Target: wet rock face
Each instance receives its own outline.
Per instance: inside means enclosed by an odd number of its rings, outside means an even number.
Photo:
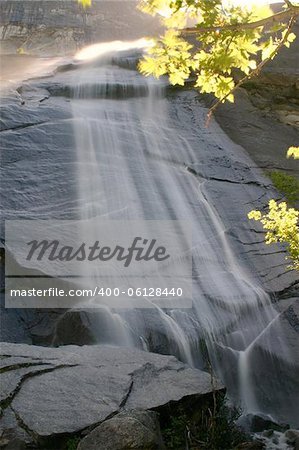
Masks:
[[[55,0],[43,1],[3,0],[0,6],[0,20],[1,52],[5,54],[16,53],[18,49],[31,55],[40,56],[51,56],[72,54],[79,48],[89,43],[114,40],[129,40],[142,37],[146,34],[152,34],[158,31],[159,26],[156,20],[136,10],[136,1],[100,1],[94,0],[90,8],[85,9],[80,6],[77,1],[65,2]]]
[[[264,246],[264,235],[258,227],[246,220],[246,214],[250,209],[263,207],[268,199],[276,195],[269,182],[254,169],[252,161],[242,153],[242,149],[235,147],[217,127],[205,131],[204,126],[206,111],[200,107],[196,93],[187,90],[169,98],[167,105],[170,111],[170,118],[192,147],[179,146],[175,151],[177,165],[171,171],[168,180],[179,195],[175,200],[182,198],[176,187],[183,183],[191,197],[184,199],[200,226],[202,219],[200,213],[204,200],[200,201],[198,195],[198,180],[205,180],[205,195],[218,212],[231,245],[239,260],[251,266],[254,273],[260,276],[266,289],[271,293],[287,289],[294,284],[294,275],[287,271],[283,252],[278,248],[268,248]],[[68,99],[50,95],[51,85],[57,82],[58,75],[37,85],[31,84],[19,91],[19,96],[8,98],[3,108],[3,125],[2,141],[5,146],[5,179],[4,196],[7,215],[21,210],[30,217],[39,217],[40,212],[48,212],[50,217],[69,218],[75,213],[74,201],[77,177],[74,153],[74,120]],[[47,433],[49,411],[45,412],[45,405],[54,411],[51,432],[56,434],[98,423],[117,411],[130,390],[131,372],[125,371],[110,379],[102,367],[90,363],[87,370],[83,371],[81,363],[78,367],[70,366],[58,358],[58,363],[46,360],[46,367],[37,367],[38,374],[32,377],[33,368],[21,367],[22,373],[15,373],[15,380],[25,379],[16,395],[10,372],[7,376],[9,402],[13,394],[13,407],[19,416],[26,419],[26,426],[35,428],[37,434]],[[148,408],[150,404],[144,402],[150,395],[163,401],[165,383],[159,384],[163,377],[155,365],[147,360],[134,370],[134,383],[125,406],[132,408]],[[210,295],[209,301],[213,301],[226,323],[236,326],[234,308],[230,311],[217,295]],[[75,318],[82,338],[82,327],[73,314],[68,314],[70,326],[55,330],[60,332],[58,343],[79,343],[68,339]],[[167,390],[177,385],[176,374],[167,377]],[[89,387],[85,392],[88,402],[81,401],[80,382]],[[230,301],[234,301],[231,291],[237,280],[228,275]],[[27,415],[26,404],[33,404],[36,415],[28,419]],[[95,379],[106,382],[104,391],[98,391]],[[139,176],[135,170],[135,156],[129,173],[132,178]],[[144,321],[148,330],[149,326],[147,318],[140,323],[141,332],[136,334],[143,337]],[[167,167],[162,157],[157,164],[158,172]],[[202,276],[205,295],[212,292]],[[118,386],[113,398],[110,392],[111,382]],[[262,380],[269,380],[269,367],[266,363],[266,373]],[[173,205],[169,200],[165,205],[171,213]],[[66,427],[60,430],[61,416],[63,416]],[[154,341],[149,347],[161,351]],[[206,267],[199,263],[198,274]],[[271,390],[271,400],[276,389],[275,384]],[[57,403],[61,412],[55,416]],[[19,194],[11,198],[12,189]],[[40,359],[41,366],[45,361],[44,354]],[[259,362],[263,363],[265,357],[262,353]],[[226,373],[232,374],[231,363]],[[134,389],[134,404],[130,404]],[[143,170],[139,173],[145,177],[147,173]],[[163,158],[168,152],[163,147]],[[58,388],[63,385],[65,389],[61,392]],[[64,86],[63,80],[59,78],[59,82]],[[22,179],[22,189],[18,188]],[[114,173],[121,173],[121,168]],[[141,190],[143,184],[138,182]],[[101,412],[98,405],[102,403]],[[212,265],[214,273],[215,261]],[[102,363],[107,364],[104,357]]]
[[[115,414],[125,409],[147,409],[156,408],[172,401],[178,401],[186,396],[198,396],[208,394],[212,391],[210,375],[202,371],[188,368],[173,357],[163,356],[131,349],[108,346],[68,346],[57,348],[47,348],[17,344],[1,343],[1,383],[3,394],[1,401],[3,412],[2,433],[9,428],[15,429],[15,437],[21,439],[32,439],[38,442],[43,442],[56,438],[65,433],[77,433],[89,427],[93,427]],[[140,439],[145,439],[153,445],[153,436],[156,423],[154,418],[142,427],[143,419],[135,416],[128,418],[122,416],[117,420],[100,429],[100,436],[115,428],[117,437],[122,435],[124,423],[128,422],[127,428],[135,426],[137,421],[141,423],[139,430]],[[148,449],[160,447],[147,446]],[[82,449],[94,447],[82,447]]]

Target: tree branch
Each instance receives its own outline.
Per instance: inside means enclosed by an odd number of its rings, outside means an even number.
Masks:
[[[269,57],[260,63],[252,72],[241,79],[234,87],[229,93],[222,98],[216,101],[216,102],[210,109],[207,118],[206,127],[209,123],[212,115],[219,106],[222,103],[239,87],[245,82],[255,76],[259,74],[262,68],[270,61],[274,58],[286,42],[296,21],[297,15],[293,15],[290,20],[287,27],[284,37],[280,41],[279,43]]]
[[[296,18],[299,14],[299,6],[294,6],[292,5],[286,10],[275,14],[266,18],[253,22],[233,24],[231,25],[218,26],[203,27],[205,26],[186,28],[180,31],[182,35],[195,34],[209,32],[217,32],[229,30],[231,31],[233,30],[237,31],[238,30],[254,29],[263,26],[268,25],[272,25],[278,22],[281,22],[292,17]]]
[[[288,7],[292,7],[293,6],[290,0],[284,0],[284,4],[285,2]]]

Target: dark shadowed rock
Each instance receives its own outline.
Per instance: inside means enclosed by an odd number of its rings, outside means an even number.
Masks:
[[[151,411],[134,410],[123,412],[101,424],[90,433],[80,442],[77,450],[125,450],[132,449],[153,450],[164,449],[157,414]]]
[[[83,311],[74,311],[70,310],[63,314],[57,321],[56,327],[53,339],[53,345],[86,345],[95,343],[95,339],[93,335],[91,330],[91,326],[88,314]]]
[[[290,429],[285,432],[285,436],[287,439],[287,441],[294,445],[295,450],[299,450],[299,430]]]
[[[246,442],[241,444],[234,449],[235,450],[261,450],[265,449],[265,444],[259,441],[255,441],[253,442]]]
[[[5,450],[25,450],[26,448],[26,443],[22,441],[22,440],[18,438],[14,438],[10,439],[10,437],[1,436],[0,443],[1,448],[5,448]]]
[[[262,415],[252,415],[251,418],[251,431],[254,432],[260,432],[265,430],[269,430],[284,431],[288,428],[288,425],[282,424],[278,424],[272,421],[269,417]]]

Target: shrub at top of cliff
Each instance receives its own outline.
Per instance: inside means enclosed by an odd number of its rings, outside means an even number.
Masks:
[[[279,50],[284,46],[289,46],[296,36],[291,31],[299,12],[299,4],[294,4],[287,0],[284,9],[276,14],[271,13],[270,8],[262,8],[255,6],[245,7],[237,6],[243,2],[232,2],[220,0],[203,1],[193,0],[141,0],[140,8],[145,12],[154,15],[160,15],[166,28],[165,34],[159,38],[140,64],[140,71],[146,75],[153,75],[157,77],[168,74],[171,84],[183,85],[192,73],[196,76],[195,86],[202,92],[214,94],[218,100],[212,110],[221,102],[234,100],[233,92],[235,88],[259,72],[266,63],[275,57]],[[242,78],[233,76],[233,68],[244,74]],[[186,28],[189,20],[195,21],[195,26]],[[189,36],[195,37],[195,43],[190,43]]]

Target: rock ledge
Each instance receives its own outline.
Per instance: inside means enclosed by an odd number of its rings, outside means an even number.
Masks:
[[[210,376],[208,373],[188,367],[172,356],[165,356],[132,349],[100,345],[88,346],[67,346],[56,348],[37,347],[24,344],[1,343],[1,360],[0,382],[2,387],[1,406],[3,410],[2,424],[0,430],[15,428],[17,436],[24,438],[24,433],[35,442],[39,442],[63,435],[77,433],[95,426],[110,417],[125,409],[141,409],[146,410],[159,407],[173,401],[178,401],[187,396],[198,396],[207,394],[212,391]],[[219,383],[217,389],[222,387]]]

